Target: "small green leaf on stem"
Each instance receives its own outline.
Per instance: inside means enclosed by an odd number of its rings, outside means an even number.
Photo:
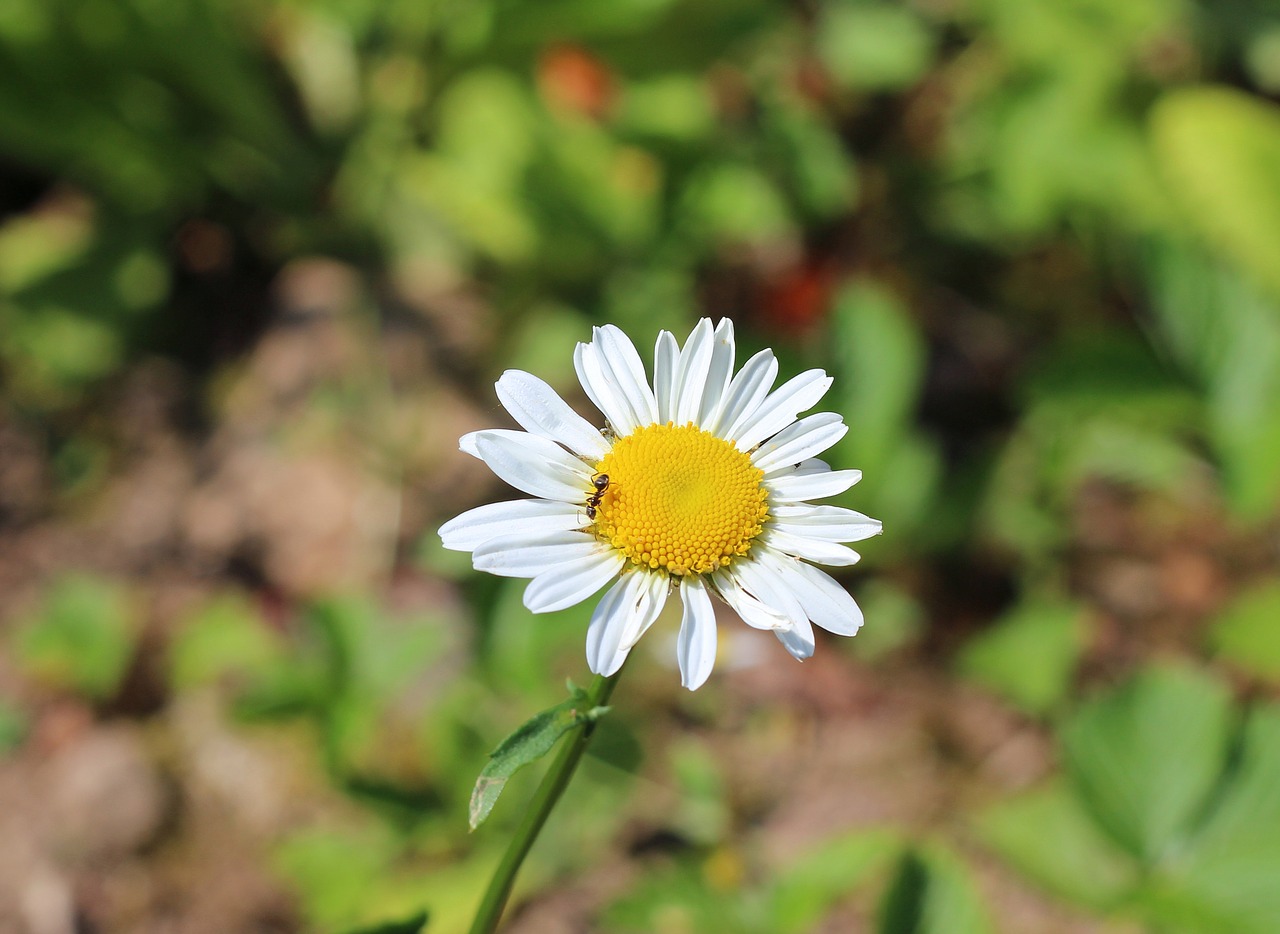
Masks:
[[[480,774],[472,794],[469,809],[470,830],[474,830],[486,820],[509,778],[518,770],[548,753],[562,736],[579,725],[594,722],[610,709],[601,705],[584,710],[588,692],[569,683],[571,696],[561,703],[537,713],[502,741],[490,755],[490,760]]]

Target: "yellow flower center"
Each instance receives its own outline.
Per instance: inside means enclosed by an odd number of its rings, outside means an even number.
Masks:
[[[636,564],[678,575],[709,573],[747,552],[769,514],[763,472],[752,465],[749,456],[728,442],[690,424],[679,426],[669,423],[648,425],[616,441],[610,452],[597,464],[597,477],[609,479],[596,507],[595,533]]]

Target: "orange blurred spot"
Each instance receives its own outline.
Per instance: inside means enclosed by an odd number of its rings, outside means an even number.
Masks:
[[[572,45],[559,45],[548,48],[540,57],[537,67],[537,83],[544,102],[552,109],[577,113],[600,120],[609,111],[616,96],[616,83],[611,71],[600,59],[581,47]]]
[[[764,326],[782,333],[790,333],[808,330],[824,317],[830,307],[835,275],[829,264],[809,258],[783,270],[764,285],[761,301],[761,316]]]

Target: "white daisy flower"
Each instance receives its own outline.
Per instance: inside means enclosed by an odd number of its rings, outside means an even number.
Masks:
[[[773,390],[779,364],[769,349],[754,355],[736,374],[732,321],[702,319],[682,348],[666,330],[657,337],[652,390],[632,341],[616,326],[595,328],[592,343],[578,343],[573,360],[583,389],[607,421],[603,432],[573,411],[547,383],[524,371],[507,370],[495,385],[500,402],[525,431],[494,429],[465,434],[459,448],[485,462],[503,480],[533,497],[477,507],[446,523],[439,531],[446,548],[472,552],[474,568],[502,576],[530,578],[523,604],[537,614],[578,604],[612,583],[594,610],[587,634],[587,660],[593,673],[612,675],[660,613],[671,591],[678,589],[684,607],[677,652],[683,685],[691,690],[703,685],[714,665],[717,640],[713,593],[754,628],[772,631],[794,658],[805,659],[815,650],[813,624],[838,635],[853,635],[863,623],[862,613],[849,593],[814,564],[848,567],[860,559],[847,545],[881,533],[881,522],[849,509],[807,502],[841,493],[862,478],[859,470],[833,470],[817,457],[848,431],[838,413],[797,416],[819,402],[833,381],[821,369],[808,370]]]

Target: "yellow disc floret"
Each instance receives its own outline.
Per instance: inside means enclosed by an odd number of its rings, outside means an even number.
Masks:
[[[598,477],[608,476],[608,483],[595,508],[595,533],[636,564],[678,575],[709,573],[747,552],[769,514],[762,470],[753,466],[748,455],[725,440],[690,424],[679,426],[669,423],[647,425],[618,440],[597,466]]]

